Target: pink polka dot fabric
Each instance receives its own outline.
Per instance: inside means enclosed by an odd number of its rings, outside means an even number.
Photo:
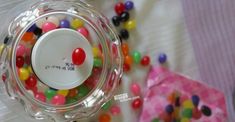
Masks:
[[[223,93],[202,83],[180,75],[169,71],[167,69],[160,67],[155,67],[153,68],[152,68],[149,74],[147,81],[147,85],[148,87],[145,93],[143,109],[139,120],[141,122],[151,122],[153,118],[158,118],[160,114],[165,111],[164,110],[166,105],[169,104],[166,98],[172,93],[172,92],[177,91],[181,93],[181,95],[187,96],[189,97],[195,94],[199,96],[201,100],[199,106],[205,105],[209,106],[212,110],[212,115],[209,117],[203,116],[198,120],[193,120],[190,122],[226,122],[227,120],[227,112],[225,103],[225,99]]]

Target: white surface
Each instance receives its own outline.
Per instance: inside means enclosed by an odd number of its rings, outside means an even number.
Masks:
[[[131,12],[131,18],[135,18],[138,24],[138,28],[130,33],[130,39],[127,41],[130,43],[131,51],[136,50],[140,51],[144,55],[146,54],[151,56],[152,60],[151,61],[156,65],[156,58],[159,53],[162,52],[166,53],[168,57],[168,65],[171,70],[179,72],[189,76],[195,79],[199,78],[197,66],[195,60],[193,51],[192,46],[187,33],[185,27],[183,20],[183,15],[180,0],[133,0],[135,4],[135,10]],[[127,75],[124,75],[121,88],[120,88],[118,93],[128,93],[128,96],[131,96],[129,89],[129,84],[134,81],[144,85],[145,74],[147,69],[140,69],[139,67],[135,67],[131,73]],[[128,101],[121,103],[122,114],[117,117],[112,118],[118,122],[136,122],[139,115],[139,112],[133,112]],[[114,15],[113,6],[117,0],[86,0],[94,5],[101,11],[110,18]],[[26,120],[26,116],[13,114],[15,110],[8,106],[7,111],[8,109],[12,115],[14,115],[14,119],[8,119],[8,122],[19,122],[32,121],[27,119]],[[21,0],[16,0],[12,1],[8,0],[5,3],[5,0],[0,0],[1,5],[0,10],[3,9],[5,10],[9,8],[5,6],[11,6],[16,5],[17,1]],[[20,106],[16,109],[19,110]],[[1,97],[0,100],[4,100]],[[97,119],[94,120],[97,121]]]
[[[58,89],[71,89],[76,87],[82,84],[90,75],[92,71],[93,65],[93,55],[91,46],[88,40],[78,32],[70,29],[57,29],[49,32],[41,36],[38,40],[33,48],[32,53],[32,66],[35,73],[42,82],[53,88]],[[78,66],[77,65],[73,65],[72,60],[72,52],[77,48],[81,48],[85,51],[86,57],[84,63]]]

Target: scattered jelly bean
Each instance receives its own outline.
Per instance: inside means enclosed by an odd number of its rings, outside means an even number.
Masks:
[[[119,26],[120,24],[120,17],[118,16],[113,16],[112,18],[112,22],[114,26]]]
[[[124,56],[128,55],[129,53],[129,47],[127,43],[122,43],[121,48],[122,46],[122,52]]]
[[[199,104],[200,100],[199,96],[195,95],[192,96],[192,101],[195,107],[197,107]]]
[[[29,32],[34,32],[37,27],[36,24],[34,24],[26,31]]]
[[[139,109],[142,105],[142,100],[139,98],[135,99],[132,103],[132,108],[135,109]]]
[[[100,48],[94,47],[92,48],[93,54],[93,56],[96,57],[100,57],[101,53],[99,49]]]
[[[57,94],[62,95],[65,97],[68,95],[69,91],[70,90],[59,90],[58,89]]]
[[[132,60],[133,58],[134,63],[139,64],[141,60],[141,53],[137,51],[134,51],[132,55]]]
[[[97,67],[102,67],[102,60],[99,58],[94,58],[94,66]]]
[[[211,117],[212,112],[210,108],[208,106],[204,105],[202,106],[201,107],[201,111],[204,115],[209,117],[210,115]]]
[[[87,86],[83,85],[82,85],[78,87],[78,97],[81,98],[86,96],[89,92],[89,88]]]
[[[158,61],[159,59],[159,63],[163,64],[164,63],[167,61],[167,57],[166,54],[162,53],[160,55],[159,53]]]
[[[70,22],[67,20],[61,20],[60,23],[60,28],[70,28]]]
[[[130,17],[130,16],[128,12],[123,12],[122,14],[121,12],[120,19],[123,23],[124,22],[128,21]]]
[[[172,114],[174,110],[174,109],[173,105],[169,104],[171,105],[167,105],[165,108],[165,110],[168,114]]]
[[[124,63],[129,65],[130,67],[132,65],[133,61],[132,57],[128,55],[124,57]]]
[[[23,67],[24,63],[24,57],[20,56],[17,56],[16,59],[16,66],[19,68]]]
[[[40,19],[36,22],[36,26],[41,29],[43,25],[46,21],[46,18],[42,18]]]
[[[202,116],[202,115],[201,111],[196,108],[192,110],[194,111],[193,112],[192,117],[196,120],[200,119]]]
[[[78,101],[76,98],[69,98],[66,100],[66,104],[70,104],[74,103]]]
[[[187,109],[183,109],[182,114],[183,117],[188,118],[192,118],[192,109],[186,108]]]
[[[136,21],[134,20],[130,20],[126,22],[125,22],[123,26],[124,26],[125,29],[130,30],[137,28],[136,27]]]
[[[111,114],[114,115],[119,115],[121,112],[121,110],[119,106],[115,105],[111,107],[110,110]]]
[[[36,87],[37,83],[37,78],[34,76],[30,76],[25,82],[26,85],[30,88]]]
[[[46,98],[44,94],[40,92],[39,92],[35,94],[35,98],[38,100],[42,102],[46,102]]]
[[[28,70],[25,68],[20,68],[19,71],[19,76],[20,80],[24,81],[28,79],[30,74]]]
[[[71,22],[71,26],[70,24],[71,28],[76,29],[76,30],[84,25],[84,22],[82,20],[78,19],[73,19]]]
[[[57,91],[53,89],[50,89],[50,88],[46,90],[45,93],[46,98],[50,100],[56,95]]]
[[[161,121],[157,118],[154,118],[154,120],[153,118],[151,122],[159,122]]]
[[[47,18],[47,22],[51,22],[52,23],[57,27],[59,26],[60,22],[60,20],[55,16],[50,16]]]
[[[110,109],[111,105],[112,105],[112,101],[110,99],[109,101],[105,103],[102,107],[103,110],[107,110]]]
[[[34,39],[34,33],[32,32],[25,32],[21,39],[26,42],[28,42]]]
[[[44,33],[45,31],[45,33],[55,29],[57,28],[55,24],[51,22],[47,22],[43,24],[42,29]]]
[[[189,122],[191,121],[187,118],[181,118],[180,122]]]
[[[51,100],[51,104],[56,105],[64,105],[66,100],[65,101],[65,97],[62,95],[55,95]]]
[[[111,118],[109,114],[103,113],[105,114],[101,114],[99,117],[99,122],[111,122]]]
[[[141,91],[140,85],[137,83],[132,83],[130,88],[132,93],[135,95],[140,95]]]
[[[70,88],[68,95],[66,96],[71,97],[76,97],[77,93],[78,95],[78,90],[75,88],[71,89]]]
[[[72,56],[72,60],[73,64],[78,65],[79,65],[83,64],[86,58],[86,54],[85,51],[81,48],[77,48],[73,51]]]
[[[124,13],[125,7],[125,6],[122,2],[118,2],[115,6],[114,9],[117,15],[120,15],[123,11]]]
[[[134,8],[134,3],[131,1],[126,1],[125,4],[125,9],[128,11]]]
[[[120,35],[122,38],[123,39],[128,39],[129,37],[129,32],[125,29],[121,29],[120,31]]]
[[[193,109],[194,107],[194,106],[191,100],[187,100],[183,102],[183,106],[184,108],[188,108]]]
[[[126,72],[130,71],[131,68],[129,64],[123,64],[123,71]]]
[[[89,31],[84,27],[80,27],[82,28],[78,28],[77,31],[82,34],[85,38],[88,38],[89,34]]]

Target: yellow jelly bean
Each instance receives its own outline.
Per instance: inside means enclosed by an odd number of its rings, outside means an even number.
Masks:
[[[130,20],[124,23],[124,28],[128,30],[131,30],[136,28],[136,21],[134,20]]]
[[[33,73],[31,66],[28,66],[27,69],[29,72],[29,73]]]
[[[188,118],[182,118],[180,122],[190,122]]]
[[[79,19],[75,19],[71,21],[71,26],[73,29],[77,29],[83,26],[84,24],[85,23],[81,20]]]
[[[62,96],[67,96],[69,92],[69,90],[61,90],[57,91],[57,94],[64,95]]]
[[[99,57],[101,54],[99,48],[95,47],[92,48],[93,54],[94,57]]]
[[[187,100],[183,102],[183,106],[184,108],[188,108],[193,109],[194,107],[194,106],[191,100]]]
[[[30,75],[29,71],[25,68],[20,68],[19,71],[19,76],[20,80],[24,81],[28,79]]]

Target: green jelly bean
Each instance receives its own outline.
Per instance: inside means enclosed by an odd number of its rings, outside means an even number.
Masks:
[[[153,118],[151,122],[159,122],[161,121],[157,118],[154,118],[154,120]]]
[[[141,56],[140,52],[136,51],[134,51],[132,55],[132,56],[134,63],[138,64],[138,62],[139,64],[141,60]]]
[[[69,98],[66,100],[66,104],[70,104],[74,103],[78,101],[76,98]]]
[[[109,108],[110,108],[112,104],[111,100],[107,102],[102,106],[103,111],[104,110],[109,110]]]
[[[182,112],[182,116],[188,118],[192,118],[192,109],[186,108],[188,109],[184,109]]]
[[[45,95],[48,100],[49,98],[49,100],[57,94],[57,91],[53,89],[48,89],[45,91]]]
[[[94,66],[97,67],[101,67],[102,65],[102,60],[99,58],[94,58]]]
[[[88,87],[84,85],[82,85],[78,87],[78,98],[81,98],[87,95],[89,92],[90,91]]]

